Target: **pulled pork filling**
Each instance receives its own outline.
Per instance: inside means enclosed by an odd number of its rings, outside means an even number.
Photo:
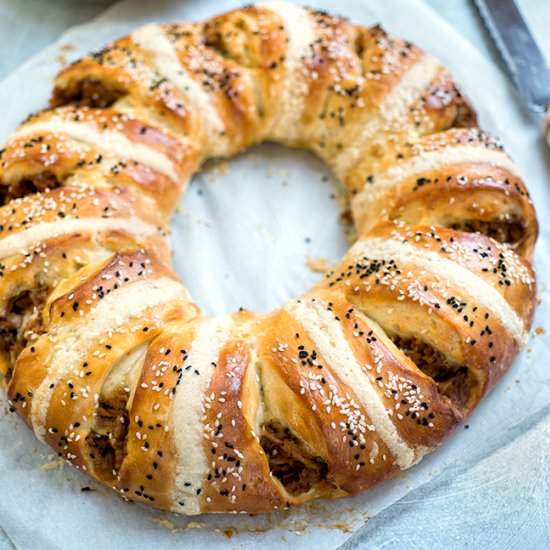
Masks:
[[[106,83],[94,78],[86,78],[77,82],[73,83],[68,87],[63,89],[57,89],[52,101],[52,105],[56,107],[72,103],[76,103],[82,106],[98,108],[106,108],[110,106],[123,96],[125,91],[111,87]]]
[[[127,453],[127,441],[129,422],[128,412],[126,407],[129,394],[121,388],[113,395],[108,400],[104,399],[99,401],[96,411],[94,427],[86,439],[89,451],[89,455],[95,466],[95,471],[100,477],[110,480],[117,474]]]
[[[488,221],[478,220],[467,220],[450,224],[450,228],[466,232],[476,232],[492,238],[499,242],[506,243],[513,245],[520,242],[523,238],[525,234],[525,227],[517,217],[510,217],[510,219],[500,219],[496,218]]]
[[[327,478],[328,466],[323,460],[305,449],[303,443],[286,427],[276,422],[272,422],[263,426],[260,438],[260,443],[268,459],[270,471],[282,484],[287,492],[296,496],[307,492],[314,487],[324,484],[328,484]]]
[[[54,189],[60,186],[61,184],[55,174],[46,171],[32,176],[23,178],[11,184],[0,186],[0,203],[3,205],[14,199],[20,198],[35,193]]]
[[[21,351],[26,347],[27,343],[32,336],[41,334],[43,331],[41,312],[48,295],[48,289],[44,287],[38,287],[32,291],[25,291],[20,294],[11,301],[4,317],[0,319],[0,352],[9,358],[9,364],[13,365]],[[11,367],[7,373],[7,381],[11,376]]]
[[[445,355],[428,344],[417,338],[403,338],[394,334],[391,338],[395,345],[402,351],[416,364],[417,368],[430,377],[437,383],[440,392],[445,395],[456,405],[461,408],[465,408],[473,395],[477,383],[467,367],[450,361]]]

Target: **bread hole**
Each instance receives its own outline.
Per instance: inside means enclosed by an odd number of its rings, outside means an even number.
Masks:
[[[218,53],[223,57],[230,57],[231,53],[228,48],[223,38],[222,32],[212,23],[207,22],[204,28],[205,37],[204,38],[204,45],[214,50]]]
[[[360,70],[360,76],[364,79],[367,75],[368,69],[367,71],[368,62],[365,60],[368,59],[368,52],[367,50],[368,46],[368,42],[367,29],[361,28],[357,29],[357,33],[353,41],[353,46],[358,62],[358,66]]]
[[[127,453],[127,443],[129,420],[127,405],[129,394],[121,387],[116,394],[110,395],[108,399],[100,399],[96,408],[94,428],[88,435],[86,439],[90,457],[94,465],[94,472],[102,479],[112,480],[117,474]]]
[[[7,369],[5,373],[5,380],[7,384],[11,380],[13,369],[13,362],[11,359],[11,350],[17,345],[17,336],[18,332],[15,326],[7,320],[0,320],[0,327],[1,351],[2,355],[9,357]]]
[[[111,481],[118,473],[127,454],[127,442],[129,423],[129,410],[131,409],[135,392],[149,345],[148,340],[123,355],[112,367],[103,385],[96,410],[94,426],[86,438],[90,457],[94,465],[94,471],[101,478]]]
[[[451,360],[440,351],[418,338],[412,337],[402,337],[396,334],[389,336],[394,344],[413,361],[418,369],[435,381],[440,392],[451,400],[461,410],[468,409],[477,393],[478,387],[477,380],[468,367],[457,363]]]
[[[2,354],[8,358],[9,367],[6,374],[6,381],[10,380],[13,366],[17,358],[28,342],[44,331],[42,320],[42,311],[49,293],[46,287],[37,286],[34,290],[24,290],[10,301],[5,314],[0,320],[0,349]]]
[[[362,60],[365,49],[364,44],[364,40],[365,40],[363,32],[359,32],[355,38],[354,43],[354,49],[356,54],[360,61],[361,60]]]
[[[52,100],[52,107],[58,107],[64,105],[75,103],[82,106],[87,106],[97,108],[106,108],[111,106],[123,96],[126,94],[126,90],[116,86],[110,82],[105,82],[92,77],[88,77],[71,83],[66,88],[56,88]]]
[[[304,494],[313,489],[318,489],[331,485],[327,479],[328,465],[322,458],[314,455],[299,438],[294,435],[289,428],[275,421],[272,421],[262,426],[260,434],[260,444],[267,457],[271,474],[278,479],[290,495],[297,496]]]
[[[526,224],[518,217],[513,215],[509,215],[505,217],[494,218],[489,220],[466,220],[454,222],[448,225],[450,228],[461,231],[471,233],[480,233],[492,238],[498,242],[505,243],[515,248],[519,246],[526,236]]]
[[[203,40],[205,45],[214,50],[223,57],[234,61],[244,68],[258,68],[259,64],[257,59],[250,47],[250,37],[255,35],[256,23],[241,16],[230,21],[223,21],[219,22],[215,20],[205,24],[203,30]]]
[[[12,200],[36,193],[51,190],[61,186],[61,183],[56,175],[49,171],[44,171],[31,176],[26,176],[11,184],[0,186],[0,201],[3,206]]]
[[[456,115],[451,127],[454,128],[474,128],[477,124],[477,116],[474,110],[467,101],[462,95],[460,95],[459,104],[458,102]]]

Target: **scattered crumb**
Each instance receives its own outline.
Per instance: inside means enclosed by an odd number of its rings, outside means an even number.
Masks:
[[[217,178],[225,176],[229,168],[229,162],[226,160],[215,160],[209,162],[204,168],[203,172],[207,175],[207,183],[212,184],[216,182]]]
[[[340,217],[342,223],[346,225],[352,225],[353,223],[353,219],[351,211],[349,208],[344,209],[346,210],[342,210]]]
[[[329,526],[329,528],[335,528],[340,530],[341,532],[346,533],[352,533],[353,531],[352,527],[349,524],[341,522],[337,522]]]
[[[540,335],[545,334],[546,331],[545,330],[543,327],[536,327],[534,330],[535,335]]]
[[[324,273],[332,267],[326,258],[318,258],[316,259],[312,258],[308,255],[305,263],[309,269],[313,272],[318,273]]]
[[[519,379],[515,379],[515,383],[518,384],[520,383],[520,380]]]
[[[152,522],[162,526],[174,534],[178,532],[179,530],[172,522],[166,519],[161,518],[151,517],[150,519]]]
[[[59,49],[62,52],[71,52],[75,50],[75,46],[69,43],[65,43],[60,46]],[[68,61],[66,57],[63,53],[61,53],[56,57],[56,61],[62,66],[68,65]]]
[[[206,526],[205,525],[205,524],[198,522],[194,521],[190,521],[186,526],[186,529],[200,529]]]
[[[234,533],[232,529],[228,528],[223,531],[223,534],[228,538],[232,538],[232,537]]]
[[[65,463],[64,459],[52,453],[47,456],[48,462],[41,465],[40,468],[43,471],[47,471],[57,469],[62,469]]]

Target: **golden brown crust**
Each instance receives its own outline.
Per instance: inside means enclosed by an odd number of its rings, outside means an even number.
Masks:
[[[418,369],[401,353],[385,339],[383,334],[357,309],[341,295],[326,293],[326,299],[330,300],[331,310],[339,319],[348,342],[359,362],[363,367],[365,376],[369,377],[385,406],[397,418],[396,427],[403,440],[413,447],[434,448],[461,418],[461,414],[446,397],[439,392],[436,383]]]
[[[94,310],[100,302],[111,294],[140,281],[169,277],[176,281],[175,275],[163,263],[141,250],[135,250],[122,253],[114,254],[103,263],[86,267],[87,277],[82,279],[80,272],[66,279],[51,294],[41,313],[44,333],[29,343],[19,356],[13,368],[13,374],[8,387],[8,395],[32,393],[47,376],[49,367],[47,359],[52,349],[56,349],[59,345],[55,338],[56,330],[72,324],[76,324]],[[119,352],[122,344],[112,345],[107,340],[116,336],[116,327],[112,327],[113,334],[106,336],[111,330],[99,339],[101,350],[93,349],[90,353],[97,362],[110,355],[112,349],[114,354]],[[163,314],[163,322],[180,317],[188,318],[194,315],[195,307],[191,305],[184,308],[181,303],[176,302]],[[161,320],[153,309],[150,317],[142,317],[139,321],[139,326],[131,331],[146,334],[161,326]],[[102,362],[103,368],[109,370],[113,364],[113,360],[108,359]],[[88,383],[86,371],[82,377],[79,370],[78,377]],[[121,338],[128,338],[127,330],[123,330]],[[93,406],[93,393],[88,392],[89,396]],[[25,409],[24,416],[30,414],[29,409]],[[82,364],[91,362],[84,357]],[[63,417],[70,419],[70,415],[63,413]],[[134,341],[130,340],[130,347],[134,347]],[[74,373],[70,371],[69,378],[73,377]],[[35,359],[42,356],[43,360]],[[64,409],[58,409],[61,414]]]
[[[246,511],[254,508],[261,512],[270,511],[282,507],[285,503],[269,473],[268,465],[252,426],[243,411],[243,402],[248,368],[252,368],[249,351],[243,342],[237,340],[230,342],[221,350],[214,375],[206,392],[204,420],[204,448],[209,464],[206,484],[201,495],[203,511]]]
[[[178,322],[165,326],[149,345],[140,377],[136,385],[131,407],[128,414],[129,419],[127,455],[118,474],[116,489],[126,498],[164,509],[171,509],[173,505],[172,492],[175,476],[176,451],[169,432],[171,420],[172,400],[182,377],[184,357],[181,334],[184,330],[183,323]]]
[[[262,121],[262,128],[276,115],[277,100],[285,78],[284,61],[288,39],[286,31],[276,14],[261,6],[250,5],[212,18],[204,22],[202,30],[205,45],[230,62],[236,63],[241,70],[246,72],[251,80],[253,97],[256,105],[256,114]],[[263,129],[257,133],[263,134]]]
[[[335,498],[363,491],[417,462],[466,417],[512,364],[531,326],[537,292],[531,260],[538,230],[534,208],[519,173],[498,142],[476,127],[476,114],[448,72],[429,55],[408,42],[390,36],[380,27],[365,28],[326,13],[286,3],[241,8],[196,24],[149,25],[72,64],[57,76],[50,108],[28,118],[0,153],[0,380],[7,388],[11,408],[62,457],[130,500],[185,514],[205,512],[268,512],[322,497]],[[227,156],[264,139],[309,149],[326,161],[344,183],[360,238],[336,269],[301,298],[265,316],[243,311],[229,317],[203,318],[171,269],[165,224],[187,182],[207,157]]]
[[[403,180],[393,199],[388,198],[386,210],[390,219],[419,222],[441,226],[457,227],[468,231],[468,223],[475,232],[477,221],[517,224],[517,239],[507,242],[522,255],[530,253],[537,237],[538,229],[535,212],[522,181],[499,167],[488,167],[477,163],[449,166],[443,174],[439,171],[419,174]]]
[[[139,108],[141,115],[165,119],[163,126],[183,135],[193,135],[196,127],[196,118],[185,107],[185,100],[182,94],[172,85],[162,80],[147,64],[143,56],[129,37],[124,37],[107,46],[103,49],[77,61],[58,74],[50,103],[54,107],[77,101],[79,104],[102,107],[109,106],[121,97],[128,96],[128,100]]]
[[[224,130],[223,137],[227,137],[232,143],[232,151],[237,151],[249,145],[253,142],[258,131],[259,120],[255,94],[248,78],[248,74],[238,63],[221,55],[213,49],[204,46],[203,28],[192,25],[171,24],[163,27],[168,38],[174,45],[180,63],[194,80],[208,91],[213,107],[222,121]],[[197,119],[202,115],[196,113]]]
[[[517,341],[491,308],[468,296],[468,291],[442,278],[437,271],[426,270],[424,264],[416,265],[415,254],[420,260],[428,251],[434,252],[444,260],[452,259],[457,268],[462,267],[497,290],[511,308],[509,315],[518,314],[525,330],[529,329],[533,315],[536,291],[535,282],[530,264],[518,257],[509,249],[485,237],[438,228],[387,223],[381,223],[364,238],[407,243],[412,251],[404,260],[390,255],[383,258],[376,254],[368,255],[368,247],[355,257],[345,258],[320,286],[341,290],[355,307],[379,323],[388,334],[408,338],[415,334],[431,346],[437,348],[459,365],[466,366],[474,375],[477,381],[466,401],[456,404],[468,413],[508,368],[518,350]]]
[[[534,312],[534,298],[536,289],[534,272],[530,262],[514,253],[506,246],[482,235],[438,227],[417,224],[413,226],[398,222],[380,222],[367,236],[376,237],[396,239],[412,243],[419,252],[423,250],[436,252],[443,257],[451,259],[461,266],[465,267],[496,289],[513,308],[529,328],[531,324]]]
[[[381,166],[365,176],[361,170],[353,170],[349,177],[354,215],[359,219],[362,231],[368,231],[381,217],[414,223],[453,227],[467,231],[480,231],[508,243],[522,255],[531,254],[538,231],[538,226],[533,205],[524,183],[516,173],[510,171],[511,162],[498,142],[478,129],[456,129],[448,132],[434,134],[397,148],[397,155],[391,164]]]
[[[261,346],[262,352],[261,360],[278,371],[290,390],[305,404],[309,415],[313,417],[321,440],[312,445],[318,450],[323,449],[321,457],[327,464],[328,469],[327,478],[328,486],[318,488],[320,496],[338,495],[339,490],[351,494],[364,490],[396,472],[393,455],[374,429],[372,420],[352,388],[343,382],[309,337],[304,327],[283,310],[274,316],[269,328],[272,333]],[[313,444],[312,433],[309,433],[308,443]],[[292,415],[293,410],[286,410],[285,414]]]
[[[5,201],[36,191],[42,192],[71,182],[103,187],[110,185],[122,187],[127,186],[136,188],[159,204],[162,213],[166,216],[171,212],[184,184],[196,169],[200,161],[196,148],[189,141],[183,141],[133,116],[106,109],[92,109],[88,107],[65,106],[53,111],[45,111],[33,117],[20,129],[24,132],[30,129],[32,134],[16,135],[8,144],[1,157],[0,170],[0,182],[3,186],[1,193]],[[118,155],[107,147],[99,149],[61,132],[53,132],[42,129],[39,124],[59,123],[63,121],[87,125],[99,132],[115,132],[131,144],[146,147],[164,156],[173,166],[176,180],[134,159]],[[34,124],[38,124],[37,130],[32,131]]]

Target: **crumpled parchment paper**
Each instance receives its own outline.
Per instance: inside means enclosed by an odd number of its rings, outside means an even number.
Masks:
[[[125,503],[78,472],[56,461],[50,450],[38,443],[22,421],[7,413],[6,397],[0,398],[0,547],[4,538],[18,548],[75,549],[96,547],[139,550],[149,548],[215,548],[224,543],[233,548],[282,548],[291,544],[294,548],[334,548],[345,541],[371,517],[436,476],[449,472],[454,461],[475,461],[509,443],[523,427],[535,422],[550,409],[550,391],[547,365],[550,343],[543,332],[538,331],[508,374],[468,420],[469,430],[459,427],[446,443],[413,469],[361,496],[330,502],[321,502],[269,516],[216,515],[184,518]],[[320,162],[307,153],[264,144],[227,162],[210,164],[190,185],[179,206],[173,224],[174,264],[197,302],[208,313],[223,313],[243,307],[266,312],[304,291],[321,276],[306,267],[307,257],[336,262],[349,246],[340,220],[339,193],[336,182]],[[504,76],[420,0],[352,1],[314,0],[314,6],[343,14],[362,24],[382,23],[388,30],[418,44],[439,58],[455,75],[479,111],[482,127],[500,136],[524,174],[540,215],[541,231],[536,257],[541,302],[533,327],[549,326],[550,228],[548,224],[550,156],[537,123],[518,106],[514,93]],[[157,0],[153,2],[122,1],[94,21],[75,28],[0,83],[0,103],[3,107],[1,142],[29,112],[45,106],[53,77],[59,68],[57,59],[62,43],[75,47],[62,49],[65,57],[73,59],[148,21],[196,20],[240,5],[231,0]]]

